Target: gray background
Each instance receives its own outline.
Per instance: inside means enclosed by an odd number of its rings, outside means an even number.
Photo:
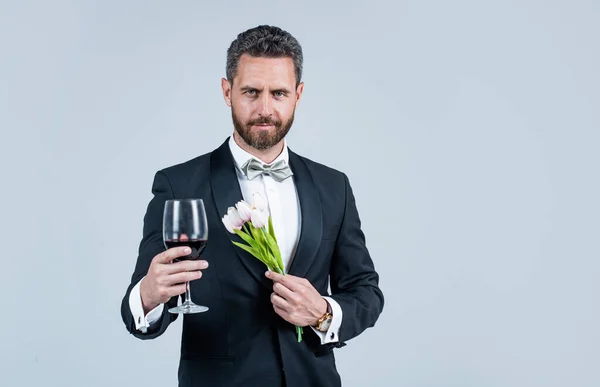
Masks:
[[[387,301],[379,323],[335,353],[344,386],[600,386],[599,279],[600,185],[598,181],[600,107],[599,3],[595,1],[521,1],[307,2],[155,1],[5,1],[0,2],[0,141],[2,266],[0,273],[0,386],[175,386],[181,321],[173,324],[161,339],[143,342],[128,335],[120,319],[120,302],[132,272],[154,171],[215,149],[232,131],[230,112],[221,98],[220,79],[224,74],[225,50],[239,32],[261,23],[277,24],[297,36],[305,51],[305,90],[288,143],[294,151],[347,172],[355,191],[363,225]]]

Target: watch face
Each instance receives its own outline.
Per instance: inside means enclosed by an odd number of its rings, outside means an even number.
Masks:
[[[329,329],[331,322],[331,320],[333,319],[329,318],[325,320],[324,320],[321,326],[321,328],[320,330],[325,332]]]

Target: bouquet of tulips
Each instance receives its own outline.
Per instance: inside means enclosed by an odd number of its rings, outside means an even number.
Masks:
[[[248,244],[245,244],[234,241],[231,243],[248,252],[265,264],[269,270],[285,275],[285,269],[282,261],[281,254],[277,241],[274,230],[271,217],[268,211],[267,202],[258,194],[254,192],[252,205],[242,200],[235,204],[235,207],[229,207],[227,212],[222,219],[223,224],[230,233],[239,235],[241,239]],[[302,335],[303,331],[302,327],[296,326],[296,330],[298,342],[302,341]]]

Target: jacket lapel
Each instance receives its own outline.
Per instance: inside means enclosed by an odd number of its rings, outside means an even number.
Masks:
[[[243,198],[236,173],[234,161],[228,145],[229,137],[224,144],[211,153],[210,160],[210,178],[213,197],[220,217],[227,213],[228,208],[233,206]],[[235,251],[242,264],[253,278],[268,288],[272,290],[272,283],[264,274],[267,270],[266,266],[255,257],[236,246],[230,243],[230,245]],[[229,233],[219,220],[224,232],[228,235],[230,240],[242,243],[245,243],[238,235]]]
[[[311,174],[303,160],[295,153],[289,150],[289,162],[299,199],[301,219],[301,229],[298,244],[288,274],[300,277],[305,277],[315,258],[319,247],[322,235],[322,210],[320,200]],[[228,145],[229,137],[221,146],[211,153],[210,166],[210,180],[214,201],[220,217],[227,213],[227,209],[243,199],[235,169],[235,164]],[[267,269],[264,264],[250,254],[231,244],[242,264],[252,277],[267,288],[272,289],[272,282],[263,275]],[[222,230],[228,235],[230,240],[244,243],[238,235],[228,233],[223,225]]]
[[[301,222],[301,230],[299,239],[294,258],[288,271],[289,274],[300,277],[305,277],[315,258],[319,247],[322,235],[322,210],[320,201],[314,181],[311,174],[303,160],[296,154],[288,149],[290,167],[293,172],[293,176],[300,204]]]

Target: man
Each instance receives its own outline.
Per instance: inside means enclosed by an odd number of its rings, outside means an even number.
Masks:
[[[210,308],[204,313],[184,315],[179,372],[179,386],[240,386],[249,387],[312,386],[341,386],[340,377],[336,369],[333,350],[375,324],[383,308],[384,298],[378,286],[379,278],[367,249],[352,191],[346,175],[295,154],[287,146],[285,138],[293,123],[295,109],[303,92],[301,47],[294,37],[277,27],[259,26],[239,34],[227,52],[227,79],[221,79],[225,102],[231,107],[234,129],[233,136],[212,152],[156,173],[152,189],[154,196],[147,208],[137,264],[122,304],[122,318],[129,332],[141,339],[152,339],[161,335],[178,316],[166,310],[177,304],[179,295],[185,292],[184,282],[190,280],[191,298]],[[255,192],[267,200],[286,269],[286,276],[270,272],[255,258],[231,243],[239,237],[228,232],[221,220],[228,208],[243,199],[250,203]],[[173,262],[175,258],[189,254],[184,248],[165,249],[162,238],[162,215],[165,201],[174,198],[203,198],[209,224],[208,244],[200,260]],[[303,327],[303,341],[297,341],[295,325]]]

